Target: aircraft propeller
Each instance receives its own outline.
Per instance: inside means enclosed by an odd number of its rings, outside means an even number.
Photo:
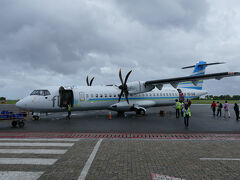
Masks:
[[[87,75],[86,80],[87,86],[92,86],[92,85],[94,78],[94,77],[90,80],[90,84],[89,81],[88,77]]]
[[[123,94],[125,95],[127,103],[129,104],[128,96],[129,94],[127,85],[127,81],[130,74],[131,74],[132,70],[128,72],[126,76],[124,82],[122,77],[121,68],[119,71],[119,77],[121,82],[121,86],[120,84],[119,89],[121,89],[121,92],[119,96],[118,102],[120,102],[121,98]]]

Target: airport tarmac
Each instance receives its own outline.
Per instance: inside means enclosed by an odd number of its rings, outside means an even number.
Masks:
[[[112,113],[112,119],[108,121],[108,111],[73,112],[73,116],[71,120],[65,120],[66,113],[54,113],[47,116],[43,115],[39,121],[27,120],[24,128],[12,128],[9,121],[0,122],[0,180],[5,179],[26,179],[33,180],[38,179],[43,180],[47,179],[52,180],[80,180],[110,179],[123,180],[127,179],[131,180],[148,179],[188,179],[240,179],[240,124],[236,121],[231,106],[231,113],[232,117],[228,119],[213,117],[209,105],[194,105],[191,107],[193,116],[188,129],[184,129],[183,118],[176,119],[173,107],[151,108],[146,116],[137,116],[133,113],[127,113],[127,117],[119,117],[114,113]],[[159,109],[167,111],[165,118],[159,115]],[[5,105],[4,108],[8,107],[8,110],[16,110],[13,105]]]
[[[240,133],[240,121],[236,121],[232,104],[230,107],[231,118],[217,117],[213,117],[210,105],[191,105],[192,116],[190,122],[189,128],[185,129],[182,116],[176,120],[175,113],[175,109],[172,107],[160,107],[148,109],[146,116],[138,116],[133,112],[126,113],[126,117],[118,117],[116,113],[112,111],[112,120],[108,118],[109,111],[94,111],[72,112],[72,116],[71,120],[66,120],[67,112],[57,113],[51,113],[47,116],[42,113],[41,119],[37,121],[29,120],[25,122],[25,128],[11,128],[11,121],[5,121],[0,123],[0,132],[15,132],[16,130],[19,132],[89,132],[106,133],[110,132],[125,133]],[[0,110],[18,111],[14,105],[1,105]],[[163,109],[166,113],[165,117],[160,116],[159,111]]]

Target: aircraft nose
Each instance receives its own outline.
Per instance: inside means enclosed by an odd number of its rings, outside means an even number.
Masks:
[[[22,108],[25,108],[25,105],[24,100],[20,100],[16,103],[16,107],[24,109]]]

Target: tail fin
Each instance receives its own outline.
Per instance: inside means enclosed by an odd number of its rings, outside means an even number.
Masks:
[[[194,66],[187,66],[182,68],[182,69],[193,68],[194,68],[193,72],[192,72],[191,76],[203,75],[205,74],[205,70],[207,66],[212,65],[223,64],[223,62],[212,63],[208,63],[208,64],[204,61],[200,61]],[[202,90],[203,80],[201,80],[194,82],[190,81],[186,81],[186,82],[179,83],[178,88],[184,88],[193,89]]]

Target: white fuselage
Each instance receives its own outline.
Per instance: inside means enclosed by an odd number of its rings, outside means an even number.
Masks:
[[[129,100],[129,104],[127,104],[126,99],[123,95],[120,102],[118,102],[120,91],[117,86],[81,86],[73,88],[67,88],[73,91],[73,104],[72,111],[98,110],[108,109],[116,111],[128,111],[132,109],[130,107],[136,106],[146,108],[160,106],[175,105],[175,100],[179,98],[179,94],[177,90],[173,88],[163,88],[161,91],[155,88],[151,91],[143,93],[135,94],[129,94],[128,98]],[[50,95],[30,95],[20,100],[16,105],[21,108],[28,110],[32,112],[56,112],[65,111],[67,107],[59,107],[60,100],[59,96],[59,87],[52,87],[46,88],[50,93]],[[201,90],[187,89],[183,88],[181,89],[185,99],[190,99],[198,97],[207,93],[205,90]],[[114,106],[118,108],[113,108]]]

